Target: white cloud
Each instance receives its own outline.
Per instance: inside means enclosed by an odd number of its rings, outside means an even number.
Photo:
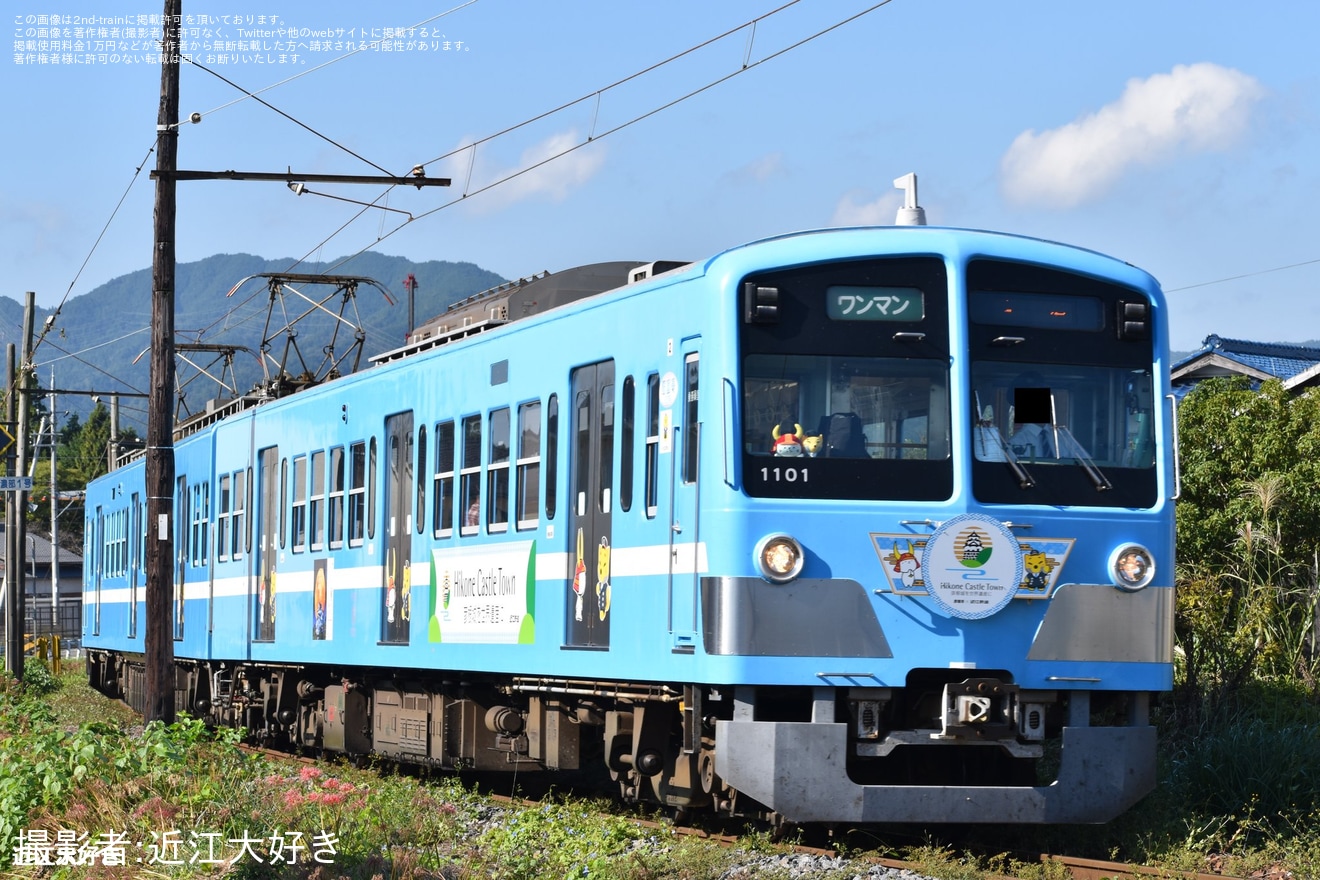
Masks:
[[[473,205],[486,212],[500,210],[518,202],[537,197],[544,197],[561,202],[575,189],[587,183],[604,164],[605,152],[603,145],[596,143],[579,146],[582,141],[576,130],[568,130],[551,136],[523,151],[517,163],[510,166],[501,167],[484,159],[483,153],[492,149],[490,144],[479,145],[466,192],[475,194],[482,190]],[[463,186],[468,181],[471,152],[462,149],[453,156],[450,166],[455,187]]]
[[[864,198],[862,191],[855,191],[844,194],[836,205],[830,224],[834,226],[854,226],[893,225],[898,209],[903,203],[903,194],[886,194],[868,202],[859,202],[858,198]]]
[[[1265,90],[1255,79],[1239,71],[1210,63],[1177,66],[1169,73],[1129,81],[1120,99],[1057,129],[1041,132],[1025,131],[1016,138],[1000,163],[1003,192],[1011,201],[1069,207],[1099,196],[1134,166],[1166,163],[1180,155],[1226,148],[1247,130],[1253,106],[1264,96]]]

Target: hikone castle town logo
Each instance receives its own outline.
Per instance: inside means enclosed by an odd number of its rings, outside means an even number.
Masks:
[[[879,533],[870,534],[892,592],[900,595],[929,596],[941,613],[963,619],[980,619],[1000,611],[1015,598],[1042,599],[1050,596],[1073,544],[1073,539],[1035,539],[1022,543],[1001,521],[982,514],[962,514],[943,523],[928,537]]]

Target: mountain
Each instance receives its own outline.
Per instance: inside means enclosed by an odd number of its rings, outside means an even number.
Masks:
[[[331,285],[292,283],[279,298],[272,295],[266,279],[250,276],[286,271],[293,259],[268,259],[248,254],[221,254],[175,267],[175,344],[196,343],[236,347],[231,375],[225,377],[241,394],[264,377],[260,353],[263,336],[269,337],[267,371],[274,375],[273,359],[287,358],[289,372],[322,374],[329,363],[341,363],[340,372],[352,371],[354,330],[326,313],[338,313],[344,297]],[[152,271],[144,269],[114,279],[65,303],[34,355],[39,386],[49,387],[53,368],[57,388],[84,391],[147,392],[149,385]],[[370,284],[360,284],[344,311],[344,318],[366,329],[358,367],[368,367],[368,357],[403,345],[408,329],[408,297],[403,280],[412,274],[416,281],[413,309],[415,326],[442,312],[452,303],[506,280],[473,264],[442,261],[417,262],[370,252],[342,261],[299,264],[297,273],[347,275],[374,279],[390,296]],[[202,368],[218,378],[223,366],[215,352],[184,351],[181,346],[176,363],[186,413],[203,412],[207,399],[223,396],[216,382],[198,373]],[[20,341],[23,306],[14,300],[0,297],[0,344]],[[121,423],[145,431],[146,399],[121,396]],[[89,395],[61,395],[57,409],[83,416],[95,405]],[[281,332],[287,319],[307,314],[292,338]],[[34,332],[39,335],[53,309],[37,309]],[[323,350],[333,341],[332,354]]]

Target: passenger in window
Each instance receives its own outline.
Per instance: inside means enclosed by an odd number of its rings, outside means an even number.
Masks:
[[[464,525],[474,527],[479,525],[480,517],[480,505],[479,498],[474,497],[469,506],[466,513]]]

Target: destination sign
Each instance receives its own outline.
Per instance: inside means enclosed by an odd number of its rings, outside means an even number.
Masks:
[[[828,317],[833,320],[850,321],[912,322],[921,320],[924,316],[923,292],[919,289],[908,287],[894,287],[833,285],[826,288],[826,305]]]

